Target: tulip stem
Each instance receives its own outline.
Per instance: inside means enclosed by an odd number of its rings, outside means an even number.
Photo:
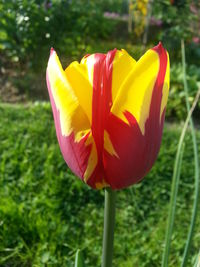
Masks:
[[[104,224],[103,243],[102,263],[102,267],[112,267],[113,249],[114,234],[115,216],[115,204],[116,192],[114,191],[110,188],[105,188],[105,199],[104,218]]]

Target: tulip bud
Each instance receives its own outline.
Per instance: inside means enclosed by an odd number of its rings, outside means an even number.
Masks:
[[[111,187],[113,189],[120,189],[138,182],[149,172],[157,157],[160,147],[164,120],[169,88],[169,59],[168,54],[160,42],[156,47],[149,49],[137,62],[124,50],[115,49],[105,54],[98,53],[86,56],[79,62],[72,62],[64,71],[55,51],[52,48],[49,60],[46,75],[49,94],[53,112],[57,136],[61,151],[66,162],[75,174],[93,188]]]

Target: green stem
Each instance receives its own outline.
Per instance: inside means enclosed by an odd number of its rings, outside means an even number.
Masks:
[[[195,261],[194,267],[199,267],[200,265],[200,250],[197,256],[196,263]]]
[[[110,188],[106,188],[105,191],[105,200],[104,219],[104,225],[103,244],[102,263],[102,267],[110,267],[112,266],[113,248],[114,234],[115,214],[115,202],[116,192],[114,191]]]
[[[168,265],[168,260],[169,256],[171,239],[174,223],[175,214],[176,206],[176,202],[178,190],[179,181],[180,177],[181,168],[183,153],[184,149],[183,140],[182,138],[182,142],[179,142],[179,145],[177,151],[173,174],[171,192],[170,205],[168,218],[168,222],[166,234],[165,243],[165,248],[162,261],[162,267],[167,267]]]
[[[199,252],[197,256],[197,258],[193,267],[199,267],[200,263],[200,249]]]
[[[175,213],[176,203],[176,198],[178,190],[178,185],[180,173],[181,162],[183,151],[183,147],[182,149],[184,139],[189,122],[193,112],[198,102],[198,100],[200,96],[200,89],[199,89],[196,95],[195,99],[191,108],[188,113],[188,115],[183,127],[179,141],[175,160],[173,173],[172,184],[171,194],[169,212],[167,228],[166,233],[165,243],[165,247],[163,256],[162,261],[162,267],[167,267],[168,265],[168,261],[170,249],[171,238],[173,229]]]
[[[188,256],[194,230],[195,223],[197,215],[198,208],[199,190],[199,170],[198,155],[197,144],[194,126],[193,121],[191,116],[190,121],[191,135],[192,137],[194,154],[195,172],[195,188],[194,197],[193,208],[192,213],[190,226],[183,256],[181,267],[185,267],[187,263]],[[186,78],[186,68],[185,53],[184,40],[182,40],[181,43],[182,58],[183,72],[183,77],[184,87],[186,98],[186,102],[187,112],[189,112],[190,108],[189,98],[187,81]]]
[[[85,267],[84,262],[83,254],[82,254],[81,250],[78,249],[76,253],[75,262],[75,267]]]

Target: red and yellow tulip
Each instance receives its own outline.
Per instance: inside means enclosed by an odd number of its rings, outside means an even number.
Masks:
[[[66,162],[73,172],[90,186],[97,189],[108,186],[114,189],[124,188],[141,180],[151,168],[156,159],[160,147],[164,120],[169,88],[169,59],[168,54],[161,44],[147,51],[137,62],[124,50],[115,49],[105,54],[98,53],[86,56],[79,62],[72,62],[64,71],[55,50],[51,50],[47,71],[47,84],[55,122],[57,136],[61,151]]]

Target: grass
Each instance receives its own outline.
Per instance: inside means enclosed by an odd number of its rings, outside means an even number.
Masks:
[[[11,266],[31,266],[35,267],[46,266],[74,266],[75,253],[78,248],[82,249],[87,267],[100,266],[103,224],[103,214],[104,192],[92,190],[84,184],[70,172],[61,156],[56,139],[50,105],[45,103],[25,106],[0,104],[0,240],[0,266],[4,267]],[[161,265],[170,192],[173,166],[181,126],[174,124],[165,127],[161,149],[158,159],[152,170],[142,182],[125,190],[117,192],[116,222],[114,252],[114,262],[113,267],[156,267]],[[188,133],[185,140],[185,148],[180,180],[180,187],[177,202],[177,209],[170,259],[170,266],[175,267],[180,265],[190,220],[193,197],[194,169],[192,144]],[[199,249],[200,239],[199,231],[200,223],[200,217],[198,216],[196,229],[189,258],[188,266],[193,266]],[[198,146],[200,143],[200,135],[198,132],[197,136]]]

